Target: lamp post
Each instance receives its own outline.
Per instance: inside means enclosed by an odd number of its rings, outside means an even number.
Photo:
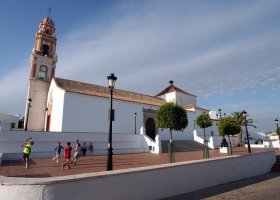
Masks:
[[[134,131],[136,135],[136,121],[137,113],[135,111],[134,116],[134,126],[135,124],[134,128],[135,126],[135,131]]]
[[[223,111],[219,108],[218,110],[220,118],[222,117],[221,111]]]
[[[26,117],[25,126],[25,130],[26,132],[28,128],[28,124],[29,112],[31,105],[32,99],[30,98],[28,99],[27,110]]]
[[[244,117],[245,121],[246,136],[247,140],[248,149],[248,153],[251,153],[251,151],[249,137],[247,125],[247,121],[246,116],[247,118],[247,113],[244,109],[242,112],[242,113]]]
[[[208,142],[206,139],[205,126],[206,128],[206,122],[204,119],[203,124],[204,135],[203,150],[203,158],[209,158]]]
[[[277,127],[276,132],[278,136],[279,143],[280,145],[280,137],[278,123],[278,119],[275,119],[276,127]]]
[[[113,161],[112,154],[113,156],[112,139],[112,122],[114,119],[114,112],[112,108],[113,102],[113,92],[115,85],[115,83],[117,79],[117,76],[116,78],[112,72],[110,75],[111,76],[107,76],[108,82],[108,86],[110,90],[110,101],[109,118],[109,128],[108,141],[107,158],[107,171],[109,171],[113,170]]]
[[[276,127],[277,127],[276,131],[279,136],[279,130],[278,123],[278,119],[275,119]]]
[[[218,113],[216,113],[216,120],[214,120],[217,127],[218,126],[218,122],[219,118],[218,117]]]

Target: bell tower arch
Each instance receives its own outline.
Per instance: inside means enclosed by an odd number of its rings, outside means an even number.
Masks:
[[[40,23],[39,28],[35,36],[35,40],[34,47],[30,59],[30,71],[26,104],[25,115],[25,124],[24,122],[25,129],[32,131],[44,131],[45,127],[46,108],[48,92],[52,78],[55,76],[55,72],[57,60],[56,49],[56,45],[57,39],[55,33],[55,25],[53,20],[49,16],[42,19]],[[28,99],[32,99],[32,102],[28,101]]]

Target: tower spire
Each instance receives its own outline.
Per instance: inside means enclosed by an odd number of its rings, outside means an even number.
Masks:
[[[48,16],[50,17],[51,12],[51,8],[48,8]]]
[[[29,78],[27,99],[26,103],[25,122],[25,127],[28,127],[28,130],[37,131],[41,131],[45,130],[46,117],[46,113],[45,109],[47,105],[47,101],[49,89],[51,82],[52,78],[55,76],[55,72],[57,60],[56,49],[56,43],[57,39],[55,35],[55,23],[48,15],[41,20],[37,33],[35,37],[34,47],[30,59],[30,74]],[[32,107],[29,106],[30,102],[27,100],[32,99]],[[51,10],[49,8],[49,15]]]

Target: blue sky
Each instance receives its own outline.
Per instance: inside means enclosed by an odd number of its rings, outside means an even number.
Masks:
[[[214,110],[220,108],[227,114],[237,111],[246,110],[251,118],[257,121],[257,131],[275,131],[274,118],[280,119],[280,55],[280,1],[275,0],[257,1],[242,0],[230,1],[223,0],[199,1],[177,0],[149,0],[145,1],[89,0],[78,1],[70,0],[50,1],[20,0],[0,0],[0,22],[1,26],[0,37],[0,56],[0,84],[1,88],[0,105],[0,112],[23,115],[26,96],[29,70],[29,60],[34,43],[34,37],[41,19],[48,15],[48,7],[52,8],[51,14],[56,26],[58,63],[55,76],[65,78],[107,86],[107,75],[113,72],[118,77],[117,88],[150,95],[155,95],[169,85],[168,81],[173,79],[176,86],[198,96],[198,105]]]

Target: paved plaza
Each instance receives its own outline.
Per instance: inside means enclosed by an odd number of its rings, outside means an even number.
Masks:
[[[201,199],[211,199],[215,200],[226,199],[246,199],[250,200],[269,199],[280,199],[280,192],[279,188],[280,182],[280,173],[270,173],[243,180],[217,186],[181,195],[166,199],[167,200]],[[32,159],[30,168],[25,170],[22,160],[4,161],[2,166],[0,168],[0,175],[12,177],[25,177],[29,178],[40,177],[66,176],[72,174],[76,174],[106,171],[106,156],[102,155],[103,156],[91,156],[81,157],[80,161],[76,165],[72,165],[70,170],[62,170],[61,166],[65,159],[61,157],[60,162],[52,162],[52,158],[36,159]],[[159,154],[141,153],[139,154],[133,154],[115,155],[113,156],[114,170],[147,166],[164,164],[167,163],[167,154],[165,153]],[[176,152],[176,162],[202,159],[202,151],[194,151],[190,152]],[[247,149],[243,147],[237,147],[233,148],[233,155],[241,155],[247,153]],[[210,150],[210,157],[228,156],[227,155],[219,153],[219,150]],[[266,151],[272,149],[252,149],[252,152]],[[275,153],[279,155],[279,150],[275,148]]]
[[[81,157],[79,162],[75,165],[71,165],[71,169],[67,170],[68,169],[62,170],[60,166],[64,163],[65,159],[61,157],[60,162],[52,162],[52,158],[35,159],[31,159],[30,169],[25,169],[24,165],[22,160],[4,161],[0,169],[0,175],[4,176],[15,177],[44,177],[63,176],[73,174],[89,173],[94,172],[106,171],[107,156],[103,155],[101,156],[89,156]],[[113,166],[114,170],[141,167],[145,166],[158,165],[167,163],[167,154],[165,153],[160,154],[144,153],[140,153],[136,154],[131,154],[113,155]],[[199,160],[203,158],[203,151],[190,151],[188,152],[176,152],[175,155],[176,162],[186,161],[193,160]],[[236,155],[247,154],[247,149],[243,147],[234,147],[233,150],[233,154]],[[210,157],[214,157],[227,156],[227,154],[222,154],[217,150],[210,150]],[[270,149],[252,149],[252,152],[265,151]],[[280,150],[275,150],[278,155]]]

